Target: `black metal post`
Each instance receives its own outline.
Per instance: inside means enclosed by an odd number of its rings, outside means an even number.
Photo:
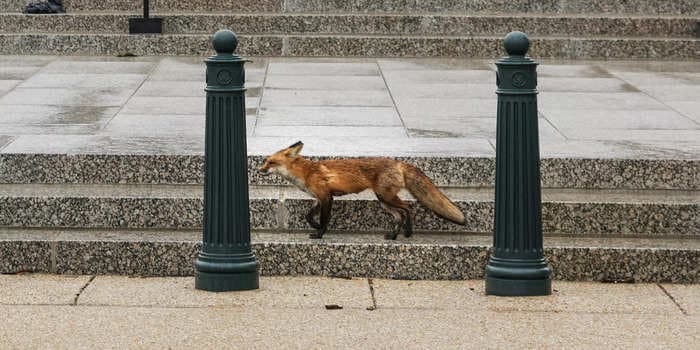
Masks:
[[[205,170],[203,247],[195,262],[195,288],[210,291],[224,291],[257,289],[259,285],[258,262],[251,249],[250,238],[246,127],[244,59],[234,54],[237,44],[236,34],[229,30],[221,30],[214,33],[213,42],[216,55],[206,59],[206,84]]]
[[[495,213],[494,251],[486,267],[486,294],[510,296],[551,295],[551,271],[543,255],[539,154],[536,62],[525,56],[531,43],[523,32],[511,32],[504,38],[504,45],[508,55],[497,62],[497,92],[498,96],[496,154]]]
[[[149,19],[149,6],[150,8],[149,0],[143,0],[143,14],[144,12],[143,18],[145,19]]]
[[[163,19],[156,17],[151,18],[149,15],[149,6],[150,8],[149,0],[143,0],[143,18],[129,18],[129,34],[162,34],[162,25]]]

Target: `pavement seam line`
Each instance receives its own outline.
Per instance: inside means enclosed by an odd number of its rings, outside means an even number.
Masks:
[[[669,104],[644,90],[641,88],[613,72],[607,72],[615,78],[620,80],[638,90],[638,92],[661,104],[669,109],[674,112],[680,115],[691,122],[700,125],[700,122],[671,106]]]
[[[260,88],[260,92],[258,101],[256,109],[255,120],[253,127],[251,131],[251,137],[254,137],[256,132],[261,115],[261,112],[264,95],[266,88],[266,84],[269,74],[270,63],[270,59],[266,59],[265,72]]]
[[[93,282],[96,277],[96,275],[92,275],[87,282],[83,285],[75,296],[73,301],[71,305],[73,306],[77,306],[79,297],[80,297],[84,290]]]
[[[368,278],[368,284],[371,298],[372,304],[371,306],[366,309],[371,311],[377,309],[377,305],[374,288],[373,284],[373,280],[372,278]]]
[[[146,73],[144,78],[126,99],[124,103],[118,107],[116,112],[107,120],[104,123],[97,131],[98,134],[104,131],[109,125],[121,112],[125,107],[138,92],[146,81],[149,81],[152,75],[157,69],[162,62],[163,58],[159,60],[152,63],[154,63],[150,70]],[[132,61],[125,61],[128,62],[150,62],[148,61],[139,61],[136,60]],[[119,60],[115,62],[120,62]],[[150,114],[155,114],[154,112]]]
[[[407,138],[411,138],[410,134],[409,134],[407,126],[402,116],[400,111],[387,80],[385,76],[379,59],[376,59],[375,63],[379,72],[379,74],[382,79],[384,83],[390,98],[392,102],[393,107],[401,123],[404,132]]]
[[[670,292],[664,288],[662,284],[658,283],[656,285],[665,293],[678,308],[683,315],[687,316],[689,315],[687,311],[680,304]]]
[[[0,147],[0,152],[4,149],[6,148],[18,138],[14,135],[9,135],[8,134],[9,138],[5,144],[1,144]]]

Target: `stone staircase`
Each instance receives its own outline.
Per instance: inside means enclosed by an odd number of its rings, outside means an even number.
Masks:
[[[559,58],[625,58],[692,59],[700,56],[697,34],[700,12],[697,0],[662,1],[650,0],[630,2],[625,0],[599,1],[567,0],[529,1],[434,0],[430,1],[304,1],[300,0],[236,1],[178,1],[170,0],[152,1],[152,14],[164,18],[164,35],[128,35],[128,18],[140,14],[142,2],[138,0],[73,1],[65,0],[66,15],[26,15],[19,13],[25,1],[11,1],[0,15],[0,54],[127,55],[203,55],[210,52],[210,34],[221,28],[231,28],[240,35],[240,53],[251,56],[481,57],[493,58],[502,54],[500,41],[505,33],[514,30],[525,31],[533,40],[531,56]]]
[[[0,154],[0,272],[15,272],[25,270],[76,274],[191,275],[201,240],[202,197],[202,157],[181,155]],[[262,177],[250,170],[250,209],[254,249],[261,263],[261,273],[269,275],[306,274],[340,276],[367,276],[414,279],[448,279],[481,278],[490,250],[493,219],[493,159],[465,157],[440,158],[403,157],[407,161],[421,166],[466,213],[467,226],[452,225],[416,205],[416,234],[408,239],[401,237],[396,241],[384,241],[382,233],[389,229],[389,219],[369,192],[336,199],[329,234],[322,240],[307,239],[309,228],[303,218],[313,201],[276,177]],[[700,196],[697,160],[648,160],[562,159],[543,159],[543,219],[546,253],[557,279],[613,281],[647,281],[700,282]],[[249,161],[252,170],[262,162],[263,156],[251,155]],[[643,177],[648,174],[646,181],[626,181]]]

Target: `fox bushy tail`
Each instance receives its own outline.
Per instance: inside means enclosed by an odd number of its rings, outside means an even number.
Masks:
[[[419,169],[409,164],[403,163],[404,182],[408,191],[422,204],[439,216],[458,224],[465,225],[465,217],[461,210],[434,185],[428,177]]]

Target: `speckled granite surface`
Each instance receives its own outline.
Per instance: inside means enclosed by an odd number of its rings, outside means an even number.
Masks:
[[[591,36],[670,37],[693,37],[697,19],[684,17],[558,17],[482,16],[388,15],[336,14],[296,15],[220,14],[167,14],[162,16],[164,34],[210,34],[221,28],[233,28],[240,34],[358,34],[381,35],[497,35],[515,28],[535,36],[558,35]],[[9,33],[34,32],[71,33],[83,32],[98,33],[128,33],[128,14],[98,14],[70,14],[62,16],[26,16],[18,14],[0,14],[0,30]]]
[[[496,13],[509,12],[548,13],[577,13],[581,12],[596,13],[675,14],[698,13],[697,2],[693,0],[659,1],[653,0],[628,1],[624,0],[596,0],[592,1],[550,0],[533,1],[529,0],[430,0],[426,1],[410,0],[281,0],[224,0],[215,2],[204,0],[179,1],[175,0],[151,0],[152,11],[241,11],[330,12],[394,12],[415,11],[445,13],[458,12],[468,12]],[[142,2],[135,0],[106,0],[102,1],[82,0],[64,0],[64,6],[69,11],[112,10],[121,11],[141,11]],[[24,5],[25,0],[10,0],[10,10],[17,11]]]
[[[203,157],[199,155],[164,155],[56,154],[0,153],[0,183],[111,183],[196,184],[203,183]],[[700,189],[700,161],[677,159],[602,159],[546,158],[541,160],[542,187],[564,188],[670,189]],[[396,157],[418,166],[437,184],[444,186],[493,186],[495,171],[494,158],[471,157]],[[250,155],[249,160],[249,180],[251,184],[287,184],[278,176],[262,176],[256,172],[265,157]]]
[[[218,11],[252,12],[259,11],[267,12],[280,10],[284,0],[220,0],[216,1],[200,0],[187,1],[167,0],[150,0],[151,12],[160,11],[193,11],[197,12]],[[85,0],[64,0],[63,3],[67,11],[101,11],[108,10],[140,12],[142,10],[143,2],[139,0],[105,0],[101,1]]]
[[[466,279],[483,278],[483,269],[490,254],[490,236],[464,236],[460,237],[417,235],[409,241],[402,240],[388,243],[373,235],[330,235],[322,241],[305,239],[303,235],[254,233],[252,237],[254,250],[260,265],[262,275],[311,275],[368,277],[406,279]],[[0,234],[0,272],[15,272],[22,269],[34,271],[76,274],[112,274],[174,276],[193,275],[193,260],[200,248],[200,232],[156,232],[135,234],[126,232],[54,232],[49,238],[41,231],[9,231],[4,228]],[[646,240],[642,242],[619,239],[577,239],[561,237],[545,239],[545,254],[553,270],[553,278],[560,280],[579,280],[692,283],[700,283],[700,240]],[[37,251],[17,248],[41,247],[54,243],[56,250],[43,249],[55,262],[55,266],[39,263],[22,265],[18,262],[31,261]]]
[[[160,55],[208,55],[213,53],[211,46],[211,35],[138,35],[116,34],[1,34],[0,39],[0,44],[3,48],[0,54],[28,54],[69,55],[118,55],[131,54],[139,56]],[[239,54],[246,55],[271,56],[279,56],[282,52],[282,38],[267,36],[239,36]]]
[[[198,186],[178,186],[28,185],[0,185],[0,226],[16,227],[153,228],[198,228],[202,226],[202,188]],[[545,233],[584,235],[700,236],[700,203],[697,192],[640,191],[580,191],[544,190],[543,195],[543,229]],[[304,217],[315,201],[294,188],[262,186],[250,188],[251,229],[311,230]],[[410,200],[415,209],[415,231],[491,232],[493,228],[493,189],[450,189],[444,191],[463,211],[467,219],[466,226],[455,225],[435,216],[432,212]],[[342,231],[385,232],[392,228],[391,217],[382,209],[372,193],[365,192],[357,195],[335,198],[329,229]]]
[[[462,57],[485,58],[499,57],[503,54],[500,37],[448,37],[340,36],[336,35],[322,36],[306,35],[302,36],[240,35],[240,54],[264,56],[312,56],[415,57]],[[123,55],[128,53],[140,56],[147,55],[210,55],[210,34],[129,35],[125,34],[0,34],[0,54],[105,55]],[[537,57],[581,59],[588,58],[616,58],[685,59],[697,57],[697,41],[693,39],[647,38],[624,38],[618,39],[541,37],[533,39],[530,54]]]
[[[331,1],[323,0],[285,0],[285,7],[286,11],[309,12],[319,12],[323,11],[334,12],[363,12],[367,11],[390,12],[417,11],[448,13],[452,12],[481,13],[495,13],[516,12],[539,13],[623,13],[650,14],[679,14],[698,13],[697,2],[693,0],[665,1],[647,0],[634,1],[620,0],[595,0],[591,1],[573,0],[540,0],[536,1],[526,0],[441,0],[422,1],[414,0],[383,0],[379,1],[365,0],[335,0]]]

